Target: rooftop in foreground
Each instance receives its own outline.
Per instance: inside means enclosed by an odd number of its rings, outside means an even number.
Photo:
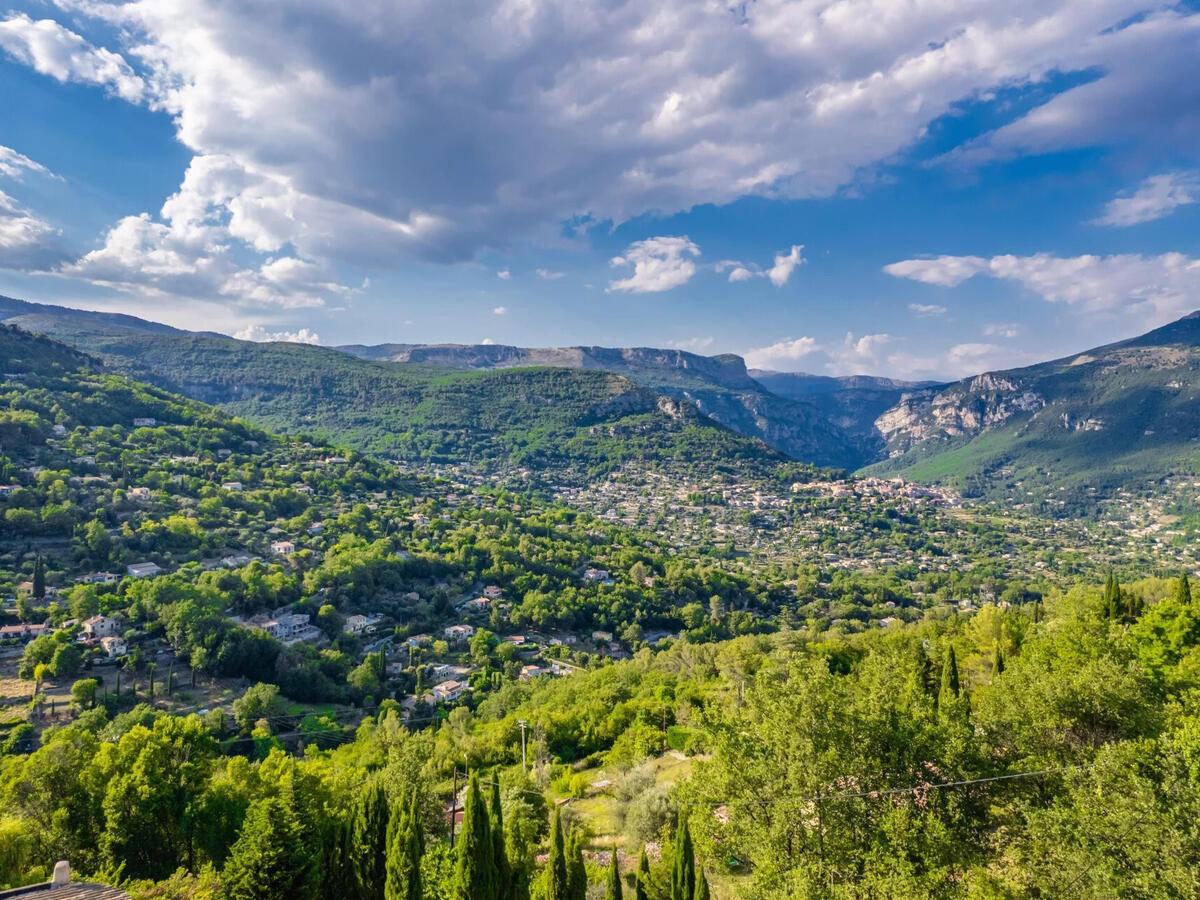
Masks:
[[[30,897],[36,900],[130,900],[129,895],[115,888],[99,884],[70,881],[70,866],[65,862],[58,862],[55,867],[53,876],[50,881],[8,890],[0,891],[0,898],[19,898]]]

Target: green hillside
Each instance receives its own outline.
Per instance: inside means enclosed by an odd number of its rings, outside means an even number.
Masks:
[[[1200,473],[1200,315],[1194,314],[1137,338],[1028,368],[977,376],[939,391],[917,392],[885,415],[884,428],[894,457],[868,470],[954,485],[970,494],[1017,499],[1067,511],[1087,510],[1091,501],[1121,490],[1144,491],[1168,476]]]
[[[100,358],[106,366],[219,407],[282,434],[308,434],[379,455],[412,462],[579,470],[589,475],[601,474],[627,461],[700,463],[731,472],[747,465],[760,472],[784,461],[784,457],[707,419],[685,404],[673,401],[609,372],[538,367],[489,371],[463,371],[434,366],[367,361],[325,348],[283,343],[259,344],[212,335],[126,333],[79,335],[67,338]]]

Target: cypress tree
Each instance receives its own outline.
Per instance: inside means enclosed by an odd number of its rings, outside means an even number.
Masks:
[[[650,880],[650,869],[648,860],[644,846],[643,847],[639,859],[635,880],[635,900],[649,900]]]
[[[947,649],[941,673],[941,685],[937,705],[939,717],[944,721],[951,718],[957,718],[962,709],[959,677],[955,651],[952,643]]]
[[[945,660],[943,664],[941,682],[941,694],[946,695],[948,691],[956,699],[960,694],[960,682],[954,647],[951,643],[948,648]]]
[[[994,654],[992,671],[993,679],[1003,673],[1005,666],[1005,660],[1002,647],[999,642],[996,643]]]
[[[618,852],[616,846],[613,846],[606,887],[605,900],[623,900],[623,894],[618,859]]]
[[[695,900],[710,900],[709,886],[702,868],[698,868],[697,875],[697,881],[695,895]]]
[[[1189,578],[1186,571],[1181,571],[1177,585],[1175,598],[1182,606],[1190,606],[1192,603],[1192,597],[1190,587]]]
[[[681,815],[676,835],[671,883],[670,900],[694,900],[696,882],[693,847],[686,818]]]
[[[568,900],[568,873],[565,844],[561,820],[561,809],[556,807],[551,830],[551,843],[547,871],[547,877],[548,881],[546,895],[547,900]]]
[[[45,573],[45,565],[43,556],[39,553],[35,560],[32,582],[32,593],[34,598],[40,600],[44,599],[46,594]]]
[[[328,896],[357,897],[357,886],[352,838],[352,821],[338,819],[327,831],[324,842],[323,865],[323,890]]]
[[[1104,596],[1105,614],[1109,619],[1115,619],[1119,618],[1118,606],[1119,592],[1115,575],[1110,571],[1106,580]]]
[[[467,792],[454,884],[452,895],[456,900],[496,900],[496,870],[493,849],[492,831],[487,809],[480,790],[477,774],[472,773]]]
[[[386,873],[389,809],[386,794],[381,783],[376,781],[365,786],[357,802],[351,841],[352,857],[359,900],[383,900],[386,881]]]
[[[306,900],[314,895],[312,862],[299,821],[291,805],[278,798],[268,798],[251,805],[240,834],[222,874],[224,896],[230,900]]]
[[[583,843],[581,831],[577,828],[573,828],[568,843],[567,851],[568,873],[568,900],[586,900],[588,883],[586,869],[583,854]]]
[[[497,882],[497,900],[511,900],[512,890],[512,869],[507,856],[505,840],[503,815],[498,776],[494,776],[492,780],[491,801],[491,824],[493,843],[493,857],[495,862]]]
[[[385,900],[422,900],[420,865],[422,850],[415,792],[408,811],[394,810],[389,822],[385,890]]]

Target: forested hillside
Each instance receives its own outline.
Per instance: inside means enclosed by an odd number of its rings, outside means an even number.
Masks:
[[[582,898],[588,890],[652,898],[747,897],[1186,898],[1200,890],[1200,712],[1194,702],[1200,615],[1186,580],[1082,586],[1021,607],[987,607],[974,617],[936,616],[918,625],[859,635],[809,629],[702,646],[688,642],[556,681],[516,683],[430,727],[387,701],[357,728],[284,731],[263,707],[252,737],[231,739],[213,717],[173,718],[141,706],[119,715],[101,704],[45,737],[43,747],[2,764],[6,878],[34,859],[71,856],[86,870],[122,879],[135,897],[249,898],[367,897]],[[302,756],[287,753],[298,741],[310,744]],[[523,768],[520,722],[528,728]]]
[[[944,388],[916,391],[877,420],[893,457],[871,471],[951,484],[972,494],[997,498],[1008,497],[1053,511],[1056,504],[1065,504],[1075,511],[1089,511],[1089,498],[1113,496],[1124,489],[1140,491],[1166,477],[1200,473],[1200,312],[1139,337],[1027,368],[981,375]]]

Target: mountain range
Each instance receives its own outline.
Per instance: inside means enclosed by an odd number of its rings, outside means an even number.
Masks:
[[[968,494],[1006,496],[1017,490],[1033,495],[1094,496],[1200,469],[1200,312],[1132,339],[1029,367],[986,373],[948,384],[916,383],[871,376],[833,377],[747,369],[742,358],[730,354],[708,357],[676,349],[397,344],[331,347],[239,341],[219,334],[188,332],[129,316],[88,312],[0,297],[0,321],[52,336],[97,357],[116,370],[216,405],[277,430],[335,437],[372,452],[439,462],[578,463],[586,469],[604,470],[616,457],[723,458],[773,464],[783,459],[951,485]]]

